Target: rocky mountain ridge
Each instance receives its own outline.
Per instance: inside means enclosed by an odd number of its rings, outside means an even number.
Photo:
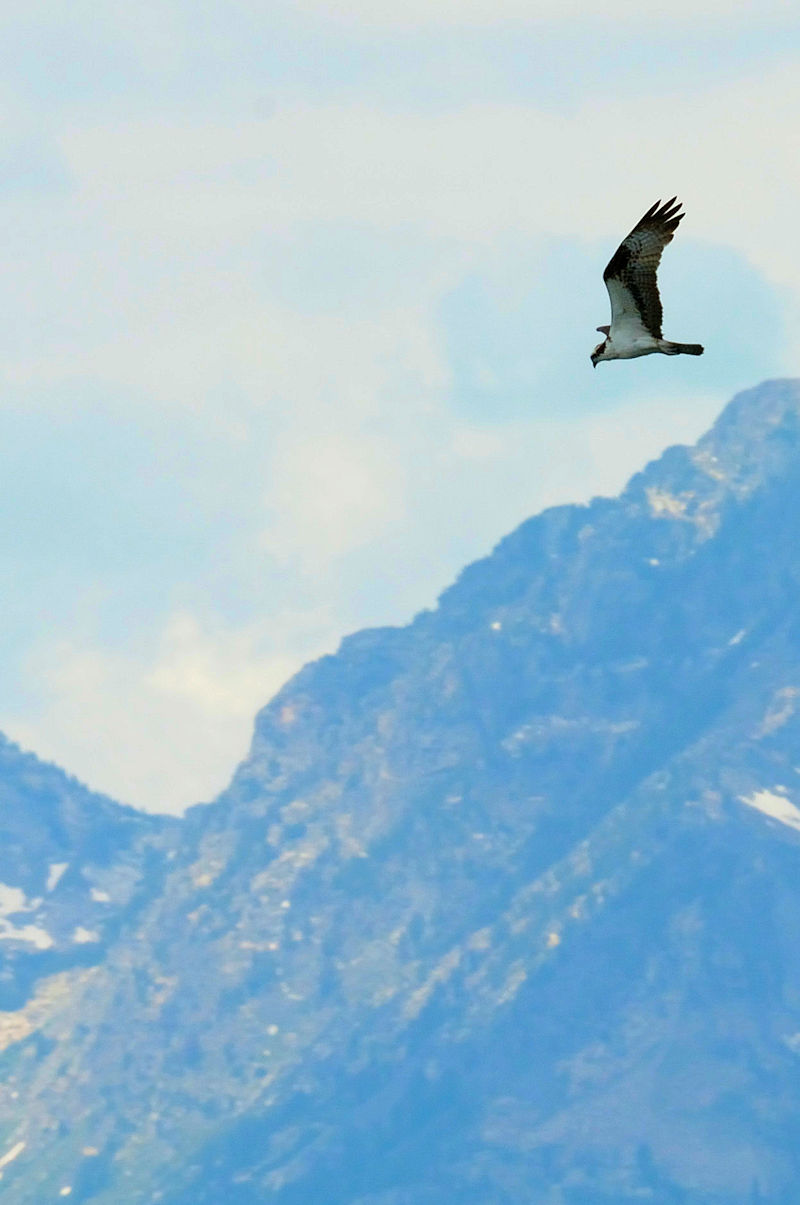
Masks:
[[[0,1009],[13,1013],[26,1003],[38,979],[74,967],[89,966],[101,961],[109,942],[115,938],[123,915],[131,915],[145,881],[165,854],[170,835],[179,828],[170,818],[145,815],[92,792],[54,766],[45,763],[0,736],[0,963]]]
[[[0,1114],[0,1172],[9,1205],[59,1200],[111,1203],[329,1205],[514,1205],[652,1201],[712,1205],[792,1202],[800,1161],[800,782],[800,619],[800,382],[774,381],[737,397],[695,448],[673,448],[633,479],[620,498],[552,509],[522,525],[405,628],[360,632],[295,677],[258,716],[250,754],[216,803],[191,810],[181,824],[104,812],[110,883],[124,866],[137,883],[93,963],[40,974],[6,1011]],[[46,867],[60,866],[72,842],[42,844],[34,892]],[[104,889],[79,860],[78,872],[91,891]]]

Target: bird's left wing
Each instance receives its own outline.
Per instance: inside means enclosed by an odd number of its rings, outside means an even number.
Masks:
[[[662,307],[656,279],[656,274],[664,247],[672,240],[674,232],[683,216],[680,203],[674,198],[662,205],[660,201],[651,207],[620,245],[604,271],[604,278],[611,302],[612,318],[612,331],[621,325],[631,330],[637,328],[656,339],[662,338]]]

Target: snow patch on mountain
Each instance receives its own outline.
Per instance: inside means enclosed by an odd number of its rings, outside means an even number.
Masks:
[[[47,949],[53,945],[53,938],[43,929],[34,925],[15,926],[7,917],[31,911],[42,903],[40,899],[28,901],[23,889],[0,883],[0,941],[5,940],[21,941],[35,945],[38,949]]]
[[[48,892],[53,891],[63,876],[67,869],[69,864],[66,862],[55,862],[48,865],[48,876],[46,886]]]
[[[761,812],[771,818],[800,831],[800,810],[783,795],[762,788],[762,790],[753,792],[750,796],[740,796],[739,798],[745,805]]]

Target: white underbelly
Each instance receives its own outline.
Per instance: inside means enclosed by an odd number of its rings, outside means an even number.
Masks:
[[[609,340],[610,348],[613,352],[613,357],[622,359],[633,358],[655,353],[660,350],[659,342],[648,335],[631,338],[619,338]]]

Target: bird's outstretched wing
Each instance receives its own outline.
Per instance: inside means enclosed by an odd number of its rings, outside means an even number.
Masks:
[[[662,307],[656,279],[656,273],[664,247],[672,240],[676,228],[684,215],[680,211],[681,203],[674,197],[662,205],[659,200],[644,215],[622,242],[608,264],[603,274],[611,303],[612,327],[638,328],[657,339],[662,338]]]

